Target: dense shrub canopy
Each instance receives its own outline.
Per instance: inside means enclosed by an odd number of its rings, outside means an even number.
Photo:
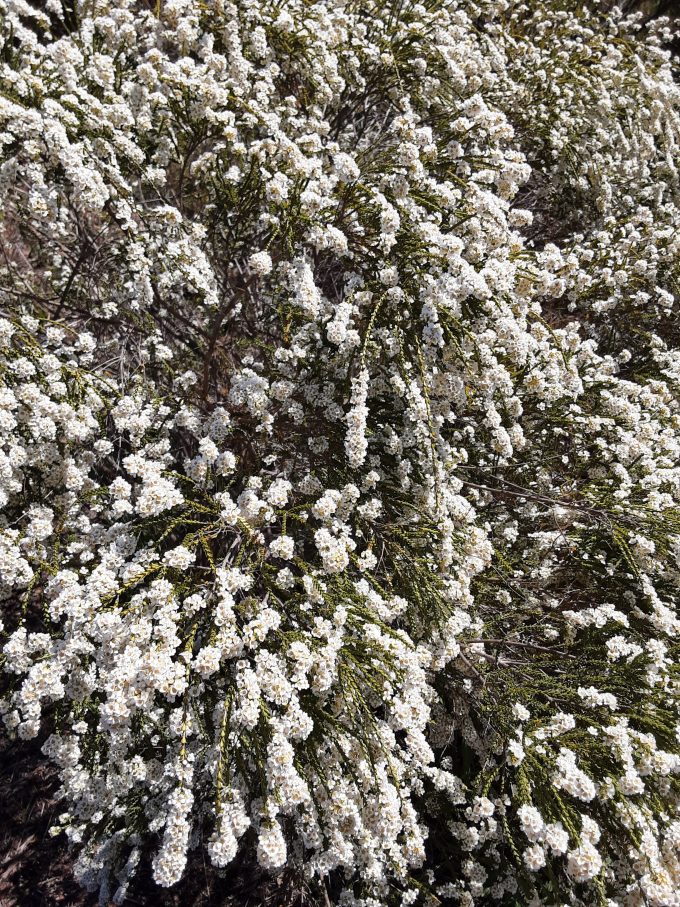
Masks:
[[[176,884],[197,847],[217,869],[249,858],[273,873],[287,866],[340,905],[680,905],[680,733],[678,701],[680,514],[680,179],[680,93],[667,24],[589,11],[574,3],[446,0],[75,0],[0,0],[0,306],[0,579],[3,722],[11,736],[44,738],[43,752],[59,766],[64,806],[57,825],[77,848],[80,880],[117,904],[147,851],[159,886]]]

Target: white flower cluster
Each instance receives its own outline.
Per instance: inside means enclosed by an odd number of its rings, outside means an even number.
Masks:
[[[72,6],[0,0],[0,242],[0,718],[12,738],[38,738],[60,772],[63,809],[56,826],[78,850],[77,876],[105,902],[122,903],[144,853],[160,886],[176,885],[203,848],[217,872],[239,859],[291,877],[339,907],[426,903],[680,907],[680,684],[680,330],[680,96],[670,23],[589,10],[572,1],[440,0],[286,0],[101,0]]]

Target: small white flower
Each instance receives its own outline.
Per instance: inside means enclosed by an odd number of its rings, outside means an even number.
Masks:
[[[295,547],[293,539],[287,535],[282,535],[273,540],[268,547],[273,556],[286,560],[292,559]]]
[[[257,276],[267,276],[272,270],[273,265],[271,257],[268,252],[264,251],[253,253],[248,259],[250,267]]]
[[[187,569],[196,559],[196,552],[192,551],[185,547],[180,545],[166,552],[163,557],[163,563],[170,567],[181,570]]]

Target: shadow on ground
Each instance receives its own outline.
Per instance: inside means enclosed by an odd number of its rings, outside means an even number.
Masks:
[[[61,810],[55,798],[58,782],[56,771],[41,753],[39,742],[21,743],[0,742],[0,907],[98,907],[98,897],[84,891],[73,878],[72,869],[73,859],[64,836],[52,837],[48,830]],[[315,900],[308,891],[301,890],[292,874],[286,873],[276,880],[266,878],[254,867],[239,865],[221,878],[203,861],[202,853],[196,853],[190,862],[184,880],[169,892],[159,889],[152,881],[148,864],[141,866],[136,880],[124,902],[124,907],[299,907],[314,907]]]

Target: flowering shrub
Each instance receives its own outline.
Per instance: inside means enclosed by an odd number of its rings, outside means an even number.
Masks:
[[[665,19],[652,26],[564,2],[361,0],[157,0],[2,1],[0,322],[2,718],[10,735],[44,738],[43,752],[59,766],[64,807],[57,824],[78,851],[77,875],[106,902],[124,903],[128,882],[147,851],[158,886],[179,882],[191,850],[201,848],[218,871],[238,859],[255,859],[264,871],[293,870],[338,904],[679,905],[680,881],[679,567],[680,549],[680,342],[677,300],[680,265],[680,92]]]

